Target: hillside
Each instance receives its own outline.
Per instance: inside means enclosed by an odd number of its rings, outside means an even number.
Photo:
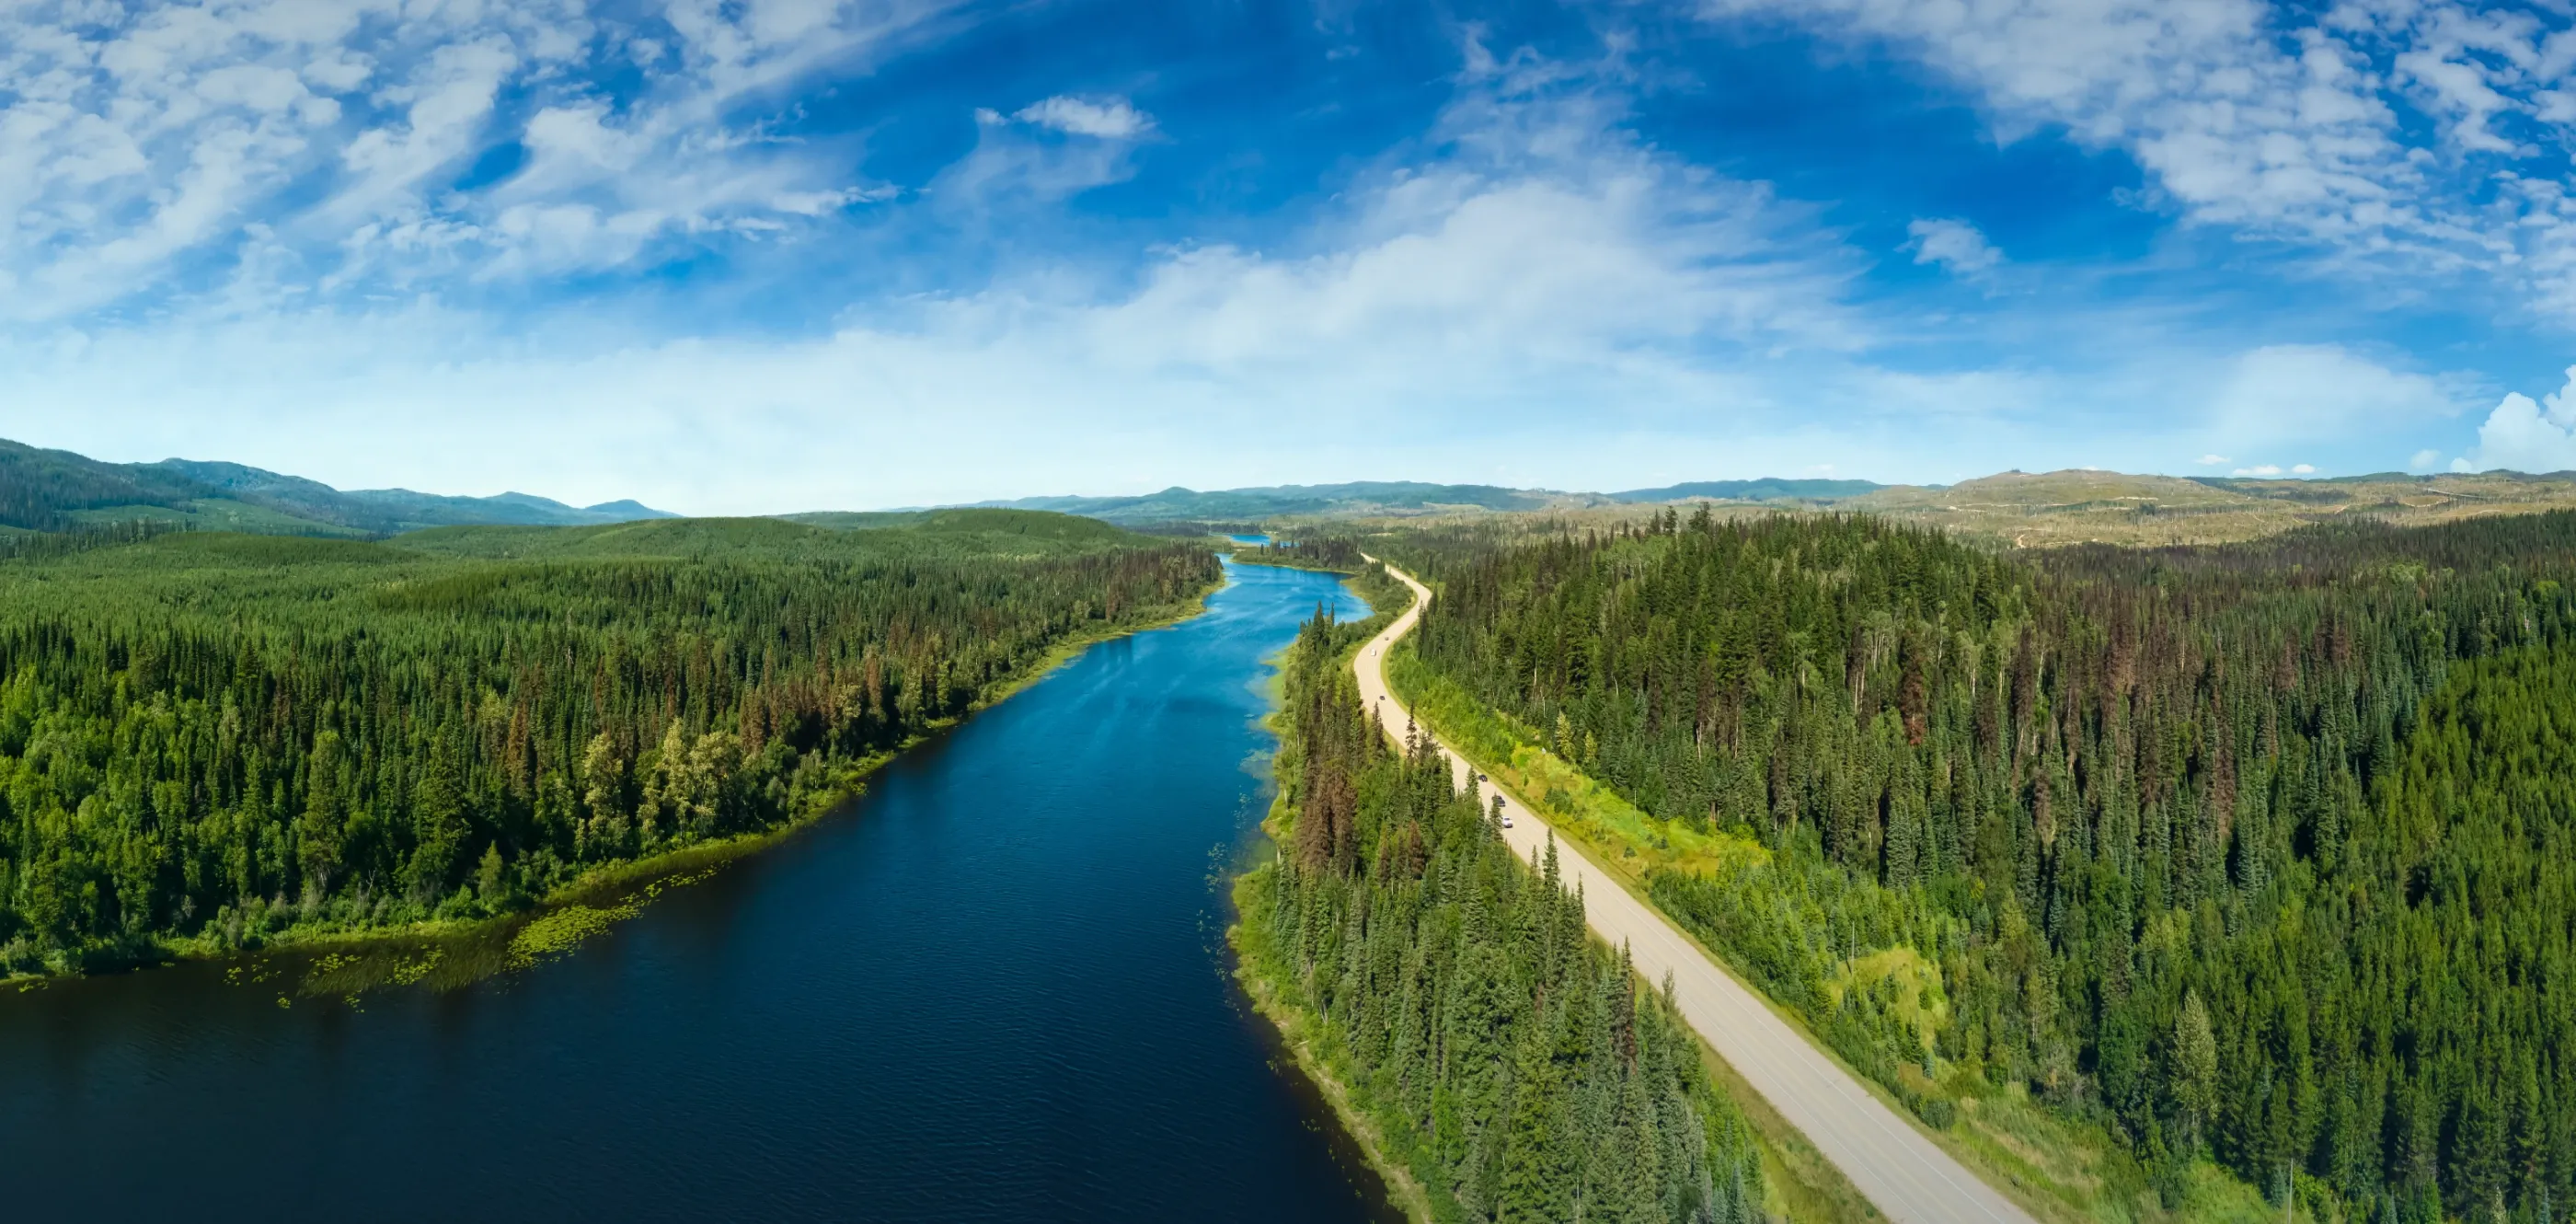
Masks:
[[[556,526],[596,525],[672,516],[626,499],[583,509],[521,492],[485,497],[442,496],[400,489],[341,491],[316,481],[233,463],[173,459],[145,464],[109,464],[74,453],[0,440],[0,527],[55,532],[87,525],[148,520],[213,530],[292,535],[387,535],[442,525],[501,524]]]
[[[1657,488],[1608,493],[1608,499],[1623,503],[1660,503],[1700,499],[1727,501],[1787,501],[1830,502],[1859,496],[1888,487],[1867,480],[1804,479],[1762,478],[1758,479],[1691,482]]]
[[[2534,476],[2508,472],[2414,476],[2392,473],[2323,480],[2189,478],[2068,470],[2045,473],[2007,472],[1942,488],[1893,486],[1835,503],[1836,508],[1865,511],[2026,549],[2094,542],[2153,546],[2247,541],[2312,524],[2366,519],[2396,525],[2426,525],[2494,514],[2517,514],[2576,507],[2576,475]]]
[[[1038,497],[982,503],[978,506],[1057,511],[1127,524],[1179,521],[1239,521],[1291,516],[1361,517],[1461,510],[1522,511],[1597,504],[1605,500],[1598,495],[1477,485],[1449,485],[1399,481],[1257,487],[1203,492],[1177,486],[1156,493],[1131,497]]]

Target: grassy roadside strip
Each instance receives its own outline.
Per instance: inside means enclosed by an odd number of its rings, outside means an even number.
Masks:
[[[1644,871],[1654,863],[1748,854],[1769,856],[1758,844],[1723,834],[1701,836],[1683,827],[1669,830],[1534,743],[1536,737],[1477,705],[1458,688],[1423,665],[1407,643],[1400,643],[1387,654],[1388,686],[1422,723],[1492,780],[1548,816],[1552,827],[1644,902]],[[1778,1209],[1793,1220],[1863,1220],[1884,1218],[1822,1154],[1703,1040],[1704,1062],[1760,1135]],[[1778,1014],[1804,1034],[1804,1022],[1755,991]],[[1710,952],[1711,960],[1733,973],[1723,960]]]
[[[2165,1210],[2135,1159],[2099,1127],[2045,1108],[2013,1089],[1955,1100],[1956,1121],[1946,1127],[1928,1126],[1894,1091],[1855,1069],[1797,1012],[1778,1003],[1689,926],[1667,916],[1672,925],[1795,1030],[1909,1123],[2038,1218],[2049,1221],[2244,1221],[2249,1224],[2278,1217],[2257,1192],[2205,1159],[2194,1166],[2182,1208]],[[1546,816],[1559,833],[1658,914],[1647,885],[1653,871],[1704,872],[1769,862],[1772,852],[1750,837],[1718,829],[1701,832],[1647,815],[1546,748],[1542,734],[1484,706],[1421,660],[1407,641],[1388,651],[1387,684],[1422,723],[1493,779]],[[1831,1181],[1823,1185],[1793,1166],[1779,1170],[1783,1181],[1799,1180],[1821,1206],[1863,1202],[1847,1182],[1818,1156],[1812,1169]],[[1731,1071],[1721,1078],[1757,1127],[1777,1124],[1810,1154],[1814,1150]],[[1915,1088],[1942,1091],[1928,1078]]]
[[[357,929],[291,926],[264,936],[256,946],[232,948],[211,936],[161,940],[123,959],[81,965],[82,973],[0,976],[0,985],[36,990],[52,979],[187,960],[255,959],[283,955],[314,958],[299,990],[309,996],[352,996],[382,985],[423,983],[442,989],[458,987],[526,963],[530,948],[517,935],[556,918],[553,930],[567,927],[594,933],[670,887],[701,880],[714,868],[786,840],[865,793],[866,779],[908,750],[962,720],[941,718],[894,749],[837,765],[830,789],[779,825],[677,847],[648,856],[599,864],[537,898],[527,908],[486,917],[434,919],[397,926]],[[1069,636],[1023,669],[976,698],[969,710],[985,710],[1023,691],[1099,642],[1176,624],[1201,613],[1221,581],[1179,601]],[[545,949],[553,953],[570,950],[568,944]]]
[[[1793,1126],[1703,1039],[1699,1043],[1703,1064],[1713,1082],[1734,1102],[1754,1131],[1761,1145],[1770,1199],[1766,1206],[1776,1218],[1797,1221],[1881,1221],[1885,1217]]]

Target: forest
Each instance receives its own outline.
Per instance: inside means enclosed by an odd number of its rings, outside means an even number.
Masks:
[[[1998,554],[1883,519],[1827,515],[1713,519],[1668,510],[1638,527],[1510,538],[1482,528],[1399,532],[1374,546],[1439,590],[1418,634],[1418,661],[1661,823],[1664,842],[1745,850],[1663,858],[1646,876],[1653,900],[1936,1126],[1964,1102],[2014,1089],[2119,1136],[2174,1207],[2201,1158],[2325,1219],[2553,1221],[2576,1187],[2576,515],[2553,513],[2401,529],[2357,521],[2217,547]],[[1384,825],[1360,828],[1359,863],[1383,856]]]
[[[1238,546],[1232,551],[1236,560],[1249,564],[1259,564],[1359,574],[1378,573],[1373,566],[1367,564],[1357,543],[1343,535],[1334,534],[1313,539],[1273,542],[1258,546]],[[1384,588],[1403,595],[1402,589],[1388,582]]]
[[[594,528],[452,528],[368,542],[135,529],[46,537],[0,560],[0,974],[165,956],[175,946],[241,947],[292,933],[361,930],[519,910],[596,868],[776,827],[843,800],[873,760],[1021,682],[1065,646],[1185,611],[1222,579],[1209,550],[1047,513],[974,511],[900,517],[872,530],[836,531],[769,520],[673,520]]]
[[[1735,1107],[1710,1085],[1693,1035],[1664,996],[1640,988],[1624,950],[1613,951],[1587,932],[1580,895],[1562,886],[1554,853],[1535,865],[1516,859],[1474,791],[1459,793],[1425,738],[1404,754],[1392,751],[1361,709],[1347,655],[1380,621],[1336,625],[1322,612],[1304,627],[1285,667],[1284,740],[1277,763],[1281,854],[1237,884],[1244,971],[1320,1029],[1322,1058],[1392,1151],[1384,1154],[1422,1186],[1433,1219],[1514,1224],[1584,1220],[1729,1223],[1762,1219],[1763,1172],[1755,1139]]]

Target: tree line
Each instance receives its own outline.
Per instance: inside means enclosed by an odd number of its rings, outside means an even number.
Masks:
[[[1440,587],[1418,636],[1420,658],[1656,818],[1757,839],[1771,851],[1650,877],[1654,900],[1813,1024],[1845,1056],[1940,1122],[1953,1101],[2019,1084],[2058,1108],[2108,1124],[2176,1197],[2189,1161],[2207,1155],[2269,1193],[2362,1220],[2554,1219],[2576,1187],[2576,701],[2576,517],[2561,513],[2403,530],[2360,524],[2305,529],[2251,544],[2166,550],[2077,549],[2022,561],[1973,550],[1935,533],[1849,515],[1718,520],[1668,511],[1643,527],[1506,542],[1489,532],[1419,531],[1387,546]],[[1893,948],[1918,956],[1935,978],[1928,994],[1901,1000],[1896,980],[1860,981],[1854,968]]]
[[[599,866],[776,826],[848,795],[864,763],[998,692],[1063,642],[1170,612],[1220,580],[1214,556],[1202,547],[1144,541],[1003,557],[936,540],[810,547],[801,561],[774,547],[689,557],[615,556],[537,562],[437,556],[393,545],[188,533],[0,563],[0,969],[23,971],[156,954],[175,940],[241,946],[288,928],[345,930],[506,911]],[[696,523],[691,540],[727,530]]]
[[[1346,655],[1363,631],[1318,613],[1289,655],[1279,773],[1286,824],[1279,859],[1252,872],[1238,889],[1246,967],[1321,1029],[1323,1055],[1429,1197],[1438,1220],[1746,1222],[1762,1218],[1763,1178],[1758,1147],[1743,1119],[1706,1078],[1697,1042],[1663,994],[1640,989],[1625,950],[1612,951],[1587,932],[1581,895],[1564,887],[1553,850],[1538,864],[1517,859],[1475,791],[1458,792],[1426,738],[1393,753],[1361,709]]]

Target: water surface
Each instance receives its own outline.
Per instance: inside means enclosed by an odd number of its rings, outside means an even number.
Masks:
[[[189,965],[0,994],[0,1177],[11,1219],[706,1219],[1357,1221],[1401,1218],[1226,975],[1223,876],[1264,807],[1261,667],[1320,601],[1360,607],[1329,575],[1237,566],[1205,616],[1097,647],[1042,682],[895,763],[850,810],[663,899],[561,961],[445,994],[414,987],[279,1007],[280,982],[228,982],[225,965]]]

